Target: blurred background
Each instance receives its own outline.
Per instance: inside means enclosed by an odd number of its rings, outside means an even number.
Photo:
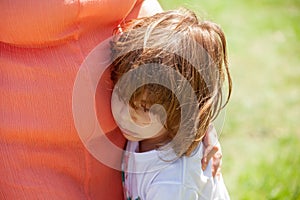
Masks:
[[[257,200],[264,199],[275,199],[300,200],[300,126],[300,87],[300,0],[255,0],[249,1],[237,0],[160,0],[162,7],[166,10],[182,7],[188,8],[196,12],[200,18],[213,21],[222,26],[227,38],[230,68],[233,80],[233,93],[229,104],[226,109],[226,120],[219,139],[222,145],[223,157],[222,173],[232,199],[253,199]]]

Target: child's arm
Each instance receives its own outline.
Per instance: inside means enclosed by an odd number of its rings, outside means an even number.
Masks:
[[[216,131],[212,124],[209,128],[203,140],[203,143],[205,148],[204,155],[201,161],[202,165],[202,170],[205,170],[211,158],[212,158],[212,174],[214,178],[217,174],[217,178],[218,177],[220,173],[222,161],[222,153],[220,144],[218,140]]]

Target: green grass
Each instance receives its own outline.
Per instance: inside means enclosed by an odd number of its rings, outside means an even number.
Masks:
[[[254,165],[255,170],[251,171],[247,171],[239,176],[238,182],[240,183],[239,188],[243,191],[248,191],[241,195],[240,194],[241,199],[256,199],[300,199],[300,175],[298,172],[298,167],[300,163],[300,155],[299,151],[292,151],[288,148],[294,148],[296,149],[298,145],[297,138],[282,138],[273,144],[274,146],[281,147],[281,151],[275,154],[276,156],[272,155],[272,158],[264,158],[265,160]]]
[[[184,1],[174,0],[159,0],[165,10],[181,7],[186,7],[195,11],[199,17],[213,21],[221,25],[227,37],[230,67],[233,78],[233,94],[230,102],[226,110],[226,121],[220,138],[224,155],[222,172],[232,199],[282,199],[295,200],[300,199],[300,130],[298,126],[300,118],[300,0],[254,0],[250,1],[230,0],[225,1],[219,0],[188,0]]]

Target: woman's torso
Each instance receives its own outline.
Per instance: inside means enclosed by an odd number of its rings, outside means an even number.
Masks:
[[[100,0],[82,0],[78,1],[68,0],[33,0],[27,1],[5,0],[0,2],[1,11],[0,16],[0,89],[1,93],[0,102],[0,177],[0,199],[120,199],[122,194],[119,171],[113,170],[94,159],[84,147],[75,130],[72,114],[72,91],[76,74],[86,56],[97,44],[111,35],[112,31],[117,25],[132,9],[136,0],[112,0],[108,1]],[[114,130],[115,125],[110,114],[110,108],[107,106],[102,108],[105,115],[104,123],[107,131],[112,131],[112,136],[121,147],[124,141]],[[109,97],[107,95],[105,103],[109,105]]]

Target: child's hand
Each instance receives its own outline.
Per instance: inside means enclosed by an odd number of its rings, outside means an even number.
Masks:
[[[220,144],[218,140],[217,135],[215,128],[211,125],[210,126],[203,140],[204,145],[205,149],[204,151],[204,155],[201,161],[202,165],[202,170],[205,170],[207,166],[210,159],[212,158],[212,174],[214,178],[217,174],[218,177],[221,171],[222,159],[222,153]]]

